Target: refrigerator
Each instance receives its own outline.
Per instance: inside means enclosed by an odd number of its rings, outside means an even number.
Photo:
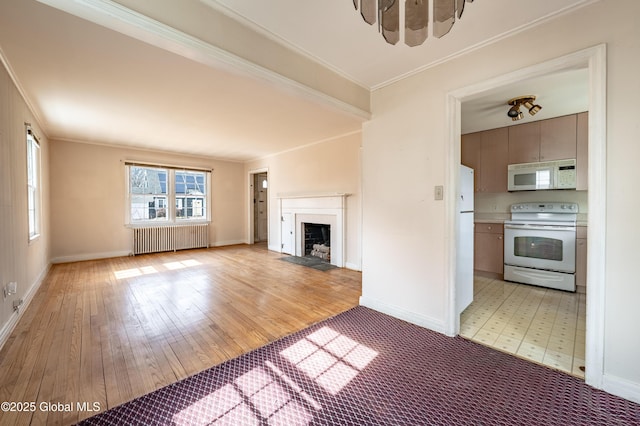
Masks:
[[[461,164],[460,167],[459,188],[457,202],[458,225],[456,247],[457,258],[456,267],[456,307],[458,315],[464,311],[473,301],[473,273],[474,251],[474,170]]]

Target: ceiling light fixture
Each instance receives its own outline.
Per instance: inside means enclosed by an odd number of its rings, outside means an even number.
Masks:
[[[523,106],[527,109],[530,115],[533,116],[543,108],[539,105],[535,104],[536,96],[532,95],[527,95],[510,99],[507,104],[511,106],[507,113],[507,114],[513,121],[517,121],[523,118],[524,114],[520,111],[520,107]]]
[[[429,0],[352,0],[356,10],[360,10],[360,14],[365,22],[372,25],[378,21],[378,30],[389,44],[395,45],[400,40],[400,16],[404,16],[404,43],[411,47],[423,44],[428,36],[428,29],[430,22],[433,27],[433,35],[439,39],[451,30],[456,18],[460,19],[464,10],[465,0],[431,0],[433,4],[432,12],[433,16],[430,20]],[[466,0],[466,2],[473,2],[473,0]]]

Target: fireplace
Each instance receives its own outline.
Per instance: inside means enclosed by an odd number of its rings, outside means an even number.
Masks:
[[[345,261],[345,237],[344,233],[345,213],[345,199],[348,194],[337,194],[307,196],[299,195],[279,195],[280,200],[281,224],[281,252],[301,257],[310,255],[314,245],[321,245],[315,249],[321,252],[328,262],[339,267],[344,267]],[[313,234],[318,241],[306,242],[307,234]]]
[[[331,226],[327,224],[309,223],[303,223],[304,243],[304,256],[311,256],[319,258],[328,262],[331,260]]]

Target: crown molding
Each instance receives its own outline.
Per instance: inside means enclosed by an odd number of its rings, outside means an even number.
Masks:
[[[321,103],[366,120],[371,119],[371,113],[263,67],[220,48],[125,7],[111,0],[37,0],[39,2],[157,47],[213,68],[221,69],[261,80],[298,95],[304,99]]]

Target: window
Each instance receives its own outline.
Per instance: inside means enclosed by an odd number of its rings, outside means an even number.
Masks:
[[[183,223],[187,221],[209,221],[209,212],[208,208],[210,172],[206,171],[177,169],[172,167],[151,166],[128,163],[127,168],[129,201],[128,212],[129,224],[134,224],[154,222],[163,223]]]
[[[28,219],[29,239],[32,240],[38,237],[40,233],[40,219],[41,215],[40,210],[40,147],[36,138],[31,129],[27,127],[26,135],[27,145],[27,175],[28,207]]]

